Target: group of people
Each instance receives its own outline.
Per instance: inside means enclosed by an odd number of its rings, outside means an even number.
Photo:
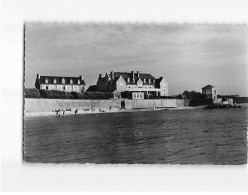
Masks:
[[[52,111],[56,113],[56,116],[65,116],[65,112],[68,111],[72,112],[73,111],[76,116],[78,112],[78,109],[75,109],[74,112],[72,108],[66,108],[65,110],[63,109],[59,109],[54,111]],[[84,108],[81,110],[86,111],[96,111],[95,107],[90,107],[92,108]],[[106,111],[108,110],[104,109],[99,108],[99,112],[108,112]],[[112,109],[111,105],[109,108],[109,111],[113,110]]]
[[[63,109],[59,109],[54,111],[56,114],[56,116],[60,116],[59,117],[63,115],[64,116],[65,115],[65,111],[74,111],[70,108],[65,110]],[[76,115],[78,111],[79,110],[75,109],[74,114]]]

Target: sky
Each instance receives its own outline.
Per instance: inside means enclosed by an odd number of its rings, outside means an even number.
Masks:
[[[157,78],[163,76],[167,80],[169,89],[169,95],[175,95],[183,93],[186,90],[192,90],[201,92],[201,88],[209,84],[213,85],[218,89],[218,94],[225,95],[238,94],[241,96],[248,96],[248,66],[247,49],[248,41],[247,36],[248,30],[247,26],[241,25],[194,25],[184,24],[126,23],[27,23],[25,26],[25,88],[34,88],[35,81],[37,73],[47,76],[76,76],[83,75],[86,83],[86,88],[91,85],[96,84],[99,74],[104,74],[111,71],[120,72],[125,72],[138,71],[141,73],[149,73]]]

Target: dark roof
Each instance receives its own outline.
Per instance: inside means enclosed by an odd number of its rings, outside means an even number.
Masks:
[[[156,87],[160,87],[160,83],[163,78],[163,77],[158,78],[160,79],[156,79],[155,84]]]
[[[208,88],[214,88],[214,86],[210,85],[207,85],[201,89]]]
[[[89,88],[85,91],[88,92],[93,92],[97,91],[97,85],[93,85],[89,86]]]
[[[134,73],[134,75],[135,83],[133,83],[132,73],[122,72],[114,72],[114,80],[115,78],[116,82],[121,75],[122,77],[126,82],[128,84],[133,85],[131,84],[136,85],[138,80],[141,79],[142,79],[142,82],[145,78],[146,79],[146,83],[143,83],[143,85],[154,85],[153,80],[155,80],[155,79],[152,75],[148,74],[139,73],[139,78],[136,71],[136,73]],[[151,79],[151,83],[148,83],[148,79]],[[128,78],[130,79],[128,83]],[[111,76],[110,74],[109,76]]]
[[[62,80],[64,77],[65,81],[65,84],[70,84],[70,80],[74,81],[73,82],[73,84],[78,84],[78,80],[80,80],[80,85],[85,85],[85,84],[84,80],[81,80],[80,77],[67,77],[51,76],[40,76],[40,79],[38,79],[40,84],[46,84],[45,81],[45,79],[48,79],[48,84],[54,84],[54,79],[56,79],[56,84],[62,84]]]
[[[132,73],[122,72],[114,72],[114,76],[115,78],[119,78],[120,75],[125,79],[129,78],[132,79]],[[150,80],[156,79],[150,74],[139,73],[139,78],[144,79],[152,79]],[[135,80],[138,80],[138,76],[136,71],[134,74]]]

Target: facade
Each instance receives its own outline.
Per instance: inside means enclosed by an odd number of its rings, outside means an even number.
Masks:
[[[56,90],[68,92],[80,92],[78,93],[84,92],[85,88],[85,83],[83,79],[83,76],[75,77],[67,77],[49,76],[40,76],[40,74],[37,74],[36,83],[35,81],[35,86],[37,89],[52,90]]]
[[[216,99],[217,97],[217,90],[214,86],[210,85],[208,85],[202,88],[202,94],[206,95],[207,99]]]
[[[113,92],[115,97],[119,96],[114,94],[116,94],[127,91],[132,93],[132,99],[144,99],[145,94],[149,97],[150,95],[157,96],[168,96],[168,84],[163,76],[157,79],[152,76],[153,75],[140,73],[137,71],[135,74],[133,71],[129,73],[125,72],[115,72],[111,71],[110,74],[106,73],[104,77],[100,74],[97,83],[97,91],[104,92]]]

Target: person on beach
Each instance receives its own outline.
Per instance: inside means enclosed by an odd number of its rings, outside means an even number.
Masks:
[[[75,112],[75,116],[77,114],[78,110],[76,108]]]
[[[57,116],[60,111],[60,108],[59,110],[55,110],[56,114]]]

